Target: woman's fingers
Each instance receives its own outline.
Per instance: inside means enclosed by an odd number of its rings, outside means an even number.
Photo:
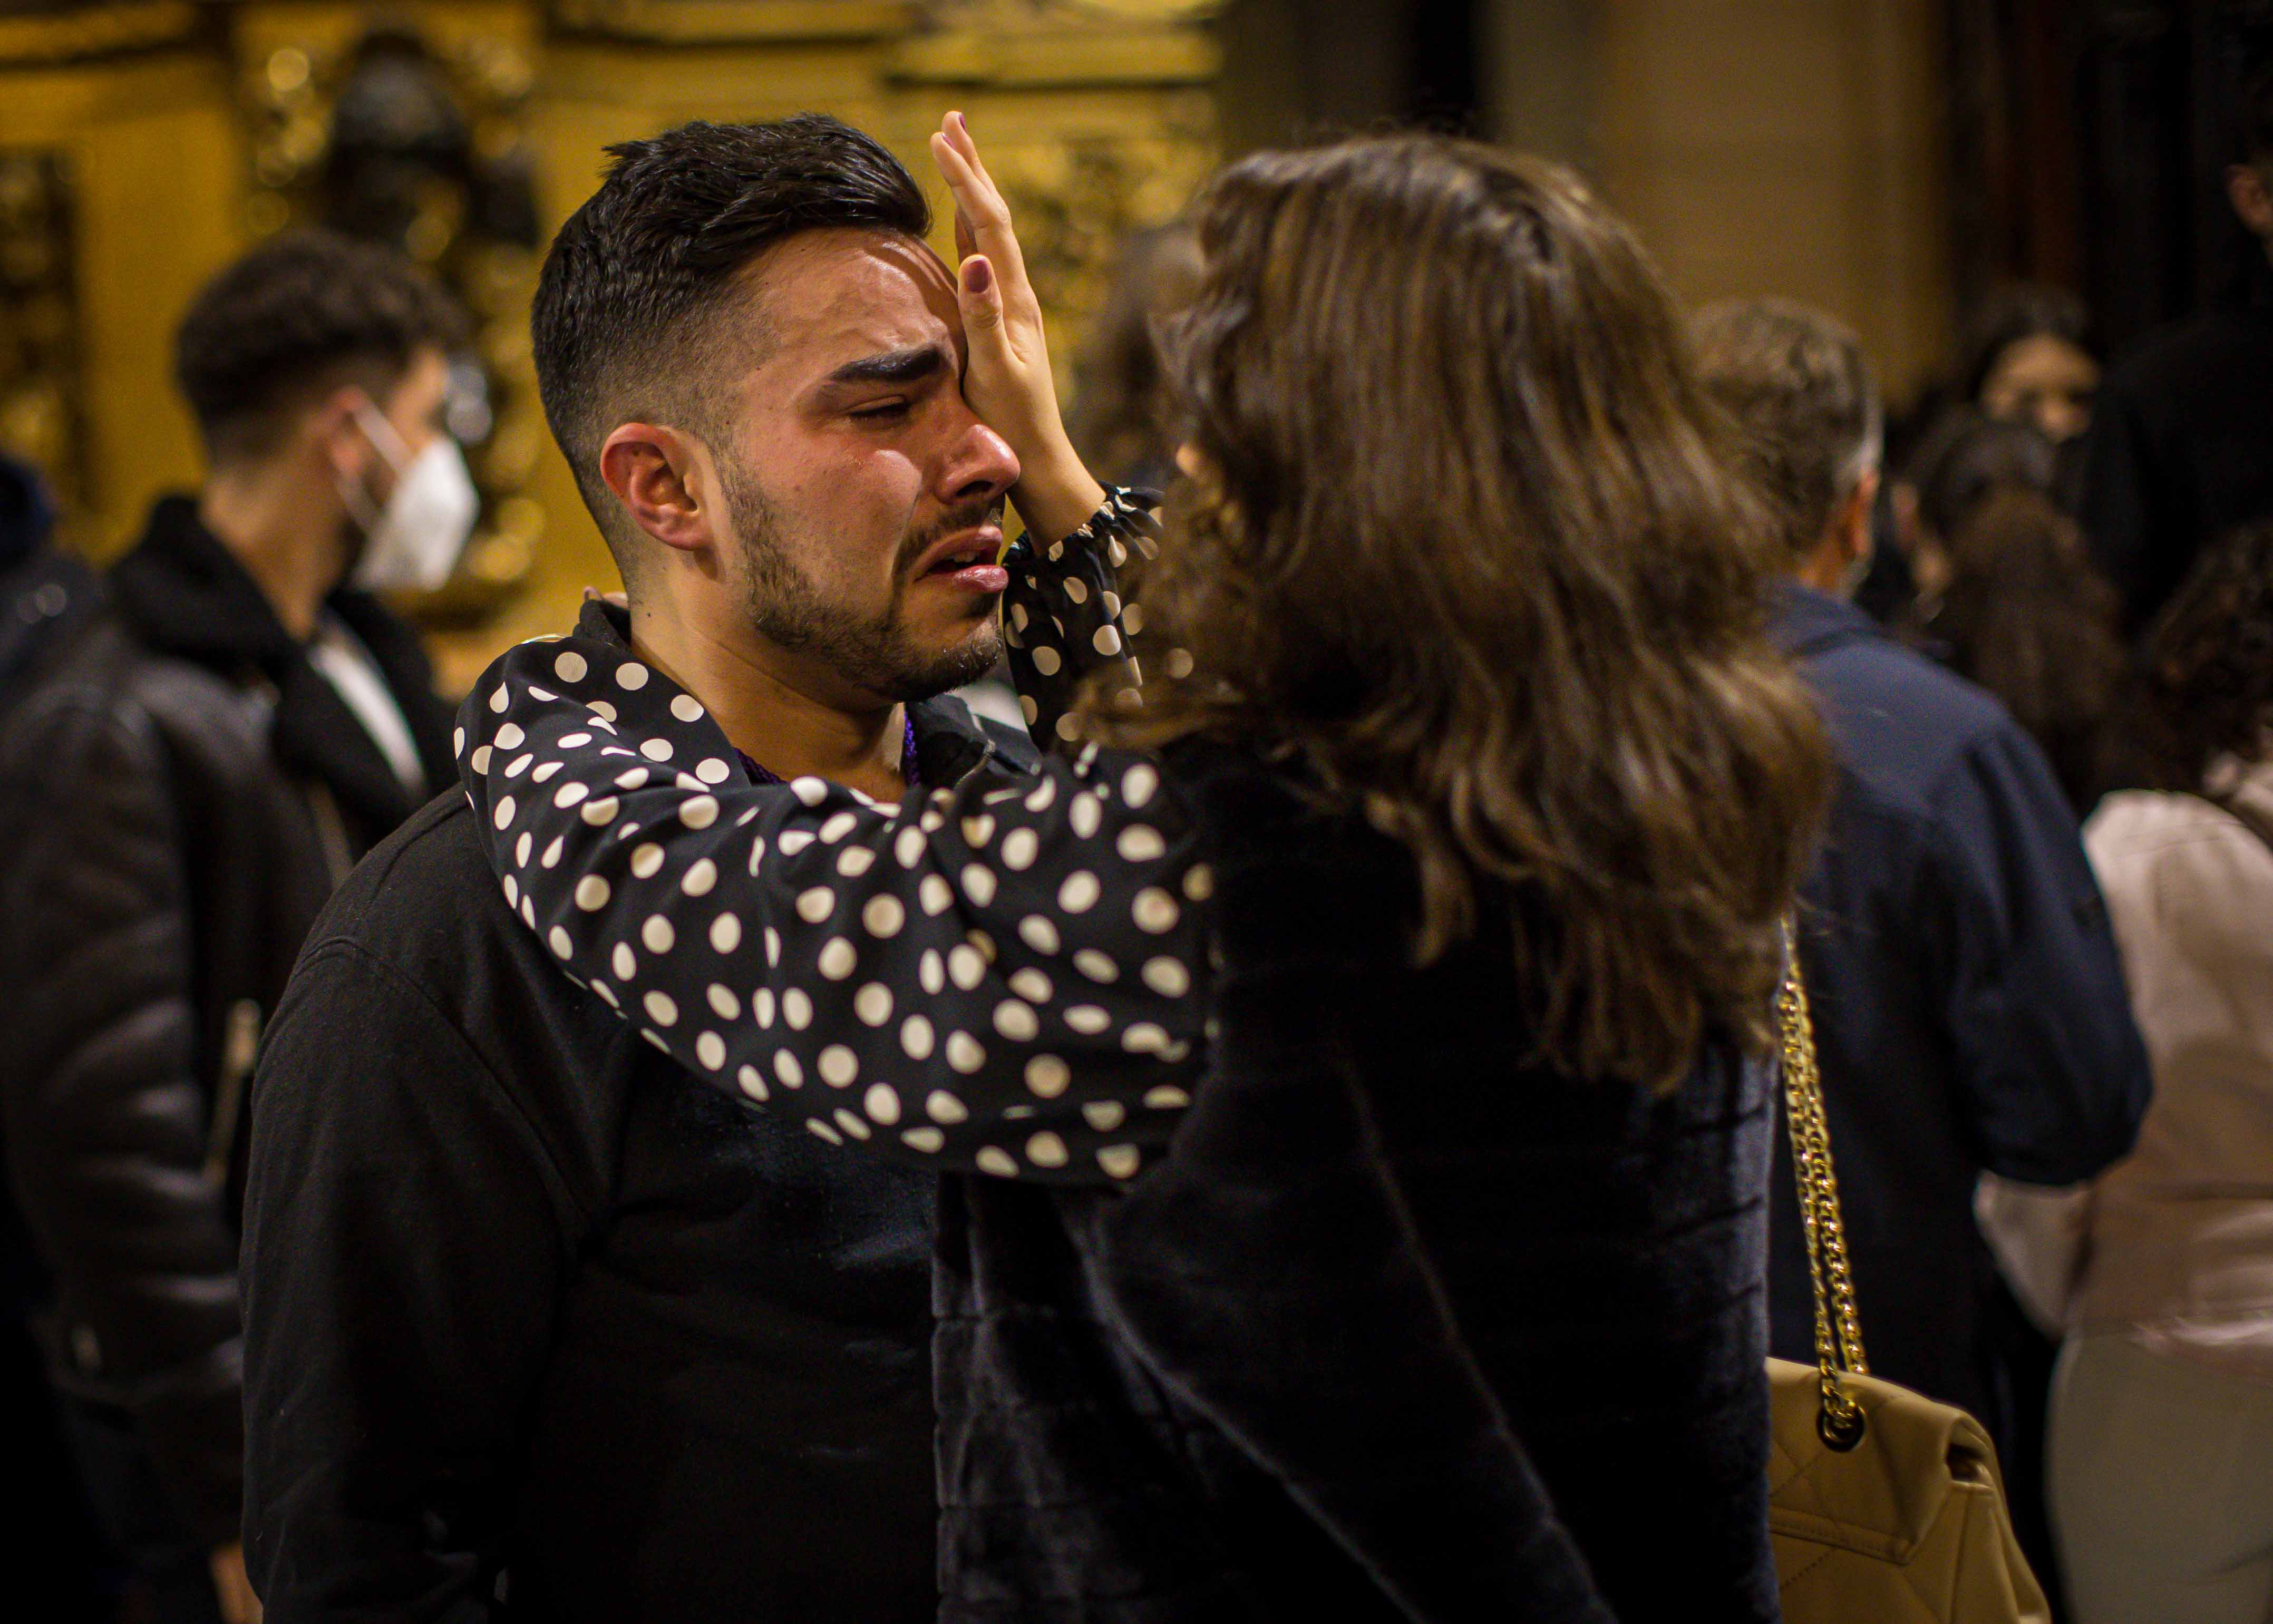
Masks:
[[[936,164],[956,199],[958,214],[971,220],[975,229],[991,198],[981,197],[982,184],[973,166],[944,130],[931,135],[930,145]]]
[[[929,140],[936,165],[955,198],[954,230],[958,261],[979,251],[978,234],[970,208],[971,195],[977,183],[969,166],[942,132],[934,132]]]
[[[1001,197],[986,168],[974,139],[970,133],[966,117],[961,111],[951,111],[943,120],[942,130],[972,171],[980,185],[999,203]]]
[[[1027,278],[1008,206],[986,170],[962,113],[951,111],[943,121],[941,130],[931,138],[934,158],[956,199],[959,216],[968,219],[973,235],[973,249],[994,258],[1001,279],[1012,288],[1023,287]]]
[[[1001,289],[989,261],[982,255],[971,255],[963,261],[958,277],[958,296],[966,333],[975,344],[1001,331],[1003,320]]]

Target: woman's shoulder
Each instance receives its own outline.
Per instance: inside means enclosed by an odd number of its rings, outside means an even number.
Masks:
[[[1347,797],[1334,794],[1300,753],[1240,741],[1193,737],[1171,745],[1162,757],[1162,768],[1198,827],[1219,896],[1214,928],[1234,958],[1254,954],[1341,957],[1401,954],[1415,898],[1413,859],[1404,847],[1372,828]]]
[[[2177,932],[2199,946],[2231,936],[2237,947],[2261,939],[2263,918],[2273,910],[2273,843],[2232,810],[2202,797],[2179,793],[2125,791],[2106,797],[2087,827],[2084,841],[2097,876],[2112,910],[2127,954],[2136,955],[2165,932]]]
[[[1170,745],[1161,758],[1162,770],[1221,857],[1259,864],[1330,861],[1356,869],[1399,872],[1411,865],[1405,847],[1370,826],[1352,795],[1334,789],[1297,749],[1242,741],[1197,737]]]
[[[2213,853],[2233,851],[2262,857],[2269,871],[2273,871],[2273,845],[2232,810],[2202,796],[2170,791],[2122,790],[2104,797],[2085,826],[2085,844],[2104,882],[2111,870],[2180,868]]]

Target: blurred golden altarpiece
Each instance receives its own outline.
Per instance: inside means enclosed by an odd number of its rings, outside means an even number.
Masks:
[[[130,542],[151,498],[198,480],[196,438],[168,379],[170,330],[199,283],[236,252],[292,224],[325,223],[397,244],[447,279],[475,312],[481,375],[461,425],[484,498],[483,524],[455,581],[414,610],[433,632],[446,685],[461,685],[506,641],[565,625],[584,584],[613,584],[612,566],[545,431],[531,376],[525,314],[544,242],[596,183],[605,145],[695,117],[758,120],[809,109],[831,112],[884,138],[942,202],[924,139],[949,106],[966,109],[1017,215],[1061,365],[1098,304],[1119,237],[1178,214],[1218,155],[1219,0],[127,0],[71,5],[0,0],[0,446],[41,463],[64,500],[68,543],[105,558]]]

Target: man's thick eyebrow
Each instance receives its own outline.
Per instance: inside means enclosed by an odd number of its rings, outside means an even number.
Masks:
[[[823,381],[829,385],[884,383],[913,383],[949,369],[949,357],[939,345],[896,350],[852,361],[831,371]]]

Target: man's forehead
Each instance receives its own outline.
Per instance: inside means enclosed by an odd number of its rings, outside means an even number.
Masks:
[[[926,243],[897,233],[853,228],[834,228],[801,234],[761,257],[749,269],[765,336],[763,367],[770,372],[826,373],[842,363],[880,353],[948,343],[960,355],[964,336],[952,274]]]

